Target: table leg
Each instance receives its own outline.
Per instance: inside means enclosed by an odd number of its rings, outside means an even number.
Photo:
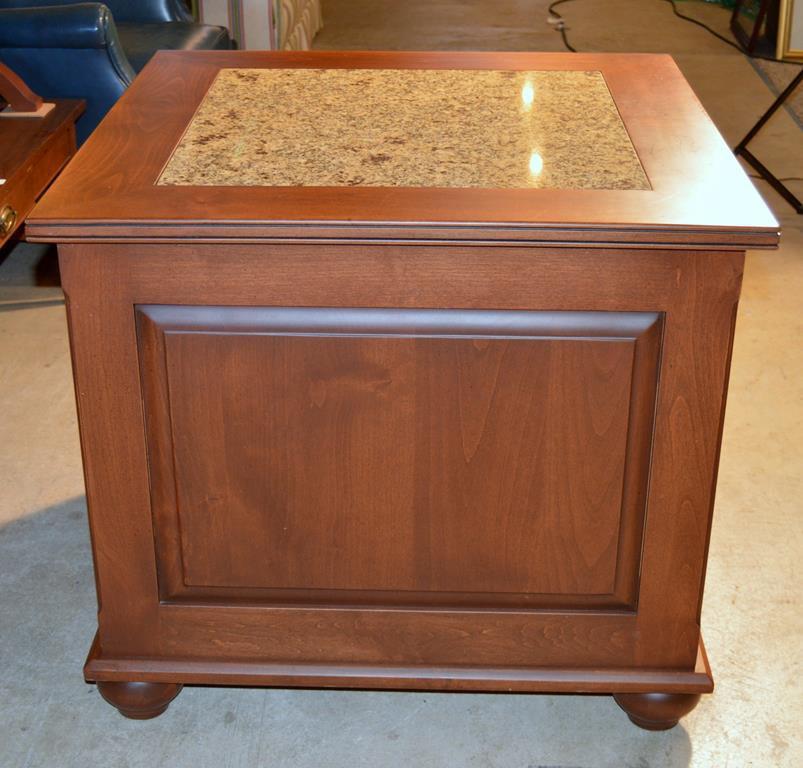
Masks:
[[[634,724],[646,730],[658,731],[671,729],[677,724],[680,718],[692,711],[700,699],[700,694],[656,693],[622,693],[613,695],[615,700]]]
[[[163,713],[182,688],[182,684],[139,682],[98,682],[97,686],[102,697],[110,704],[118,709],[122,715],[128,718],[141,720],[155,718]]]

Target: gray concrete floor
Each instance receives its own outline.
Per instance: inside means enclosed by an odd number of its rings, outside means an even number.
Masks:
[[[82,681],[80,669],[94,631],[94,593],[64,313],[59,288],[52,285],[52,258],[35,246],[18,245],[0,266],[0,744],[0,768],[116,766],[329,767],[405,765],[498,768],[801,767],[801,586],[803,481],[803,338],[800,307],[803,294],[803,224],[763,182],[756,182],[784,225],[781,251],[749,253],[737,332],[702,627],[718,687],[677,729],[658,735],[633,728],[609,697],[379,693],[187,688],[161,719],[140,723],[124,720]],[[658,50],[672,52],[726,138],[734,143],[771,101],[773,96],[747,60],[699,30],[673,18],[668,5],[657,0],[578,0],[560,7],[579,50]],[[560,50],[560,39],[545,22],[546,2],[517,0],[407,0],[323,0],[327,25],[317,47]],[[786,114],[779,114],[756,149],[783,176],[803,176],[803,144],[799,130]],[[687,2],[682,7],[725,29],[727,14],[719,8]],[[789,182],[801,196],[803,183]]]

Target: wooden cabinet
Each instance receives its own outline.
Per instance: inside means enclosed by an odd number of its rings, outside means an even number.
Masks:
[[[634,722],[648,728],[669,728],[712,687],[699,621],[731,345],[745,247],[773,247],[778,228],[668,57],[537,54],[242,54],[159,54],[30,218],[29,236],[58,243],[68,310],[100,610],[98,633],[84,672],[128,716],[149,717],[161,713],[184,683],[613,693]],[[433,121],[414,137],[406,131],[430,113]]]

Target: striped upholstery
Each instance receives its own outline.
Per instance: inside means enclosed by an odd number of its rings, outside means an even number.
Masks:
[[[217,24],[228,28],[241,49],[258,50],[270,49],[303,50],[310,48],[312,41],[322,25],[321,0],[198,0],[198,13],[200,20],[208,24]]]
[[[286,50],[305,50],[309,49],[315,36],[322,26],[321,0],[274,0],[279,6],[279,48]]]

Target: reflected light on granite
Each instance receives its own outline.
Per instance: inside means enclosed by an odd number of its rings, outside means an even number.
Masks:
[[[538,152],[534,151],[530,154],[529,165],[529,171],[531,175],[536,176],[542,173],[544,166],[544,162],[542,156]]]
[[[235,186],[533,188],[649,190],[650,186],[601,71],[569,70],[536,71],[432,70],[256,69],[221,69],[160,176],[158,185]]]
[[[534,87],[531,81],[526,81],[522,88],[521,96],[523,105],[525,110],[530,110],[534,101],[535,91]]]

